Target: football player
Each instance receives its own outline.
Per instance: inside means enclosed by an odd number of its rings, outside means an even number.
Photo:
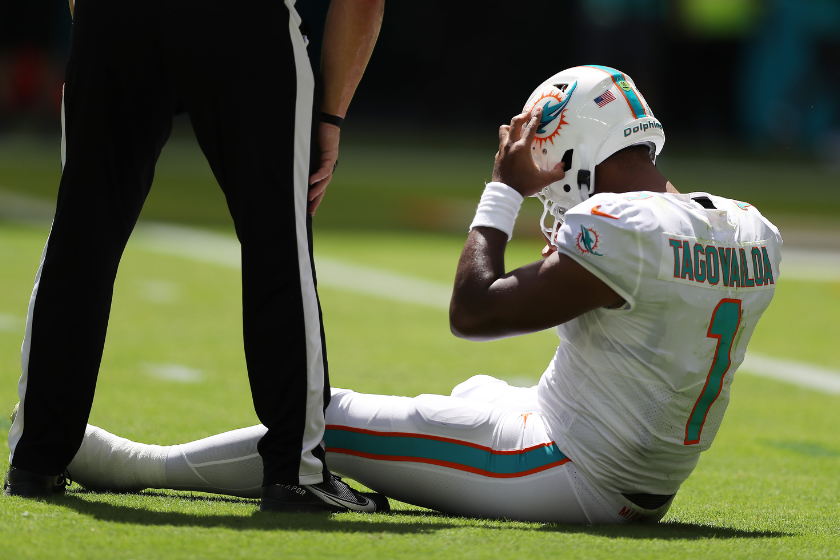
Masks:
[[[758,321],[772,299],[779,270],[781,239],[778,230],[751,205],[704,192],[680,194],[654,165],[665,141],[664,129],[629,76],[606,66],[580,66],[558,73],[536,88],[523,112],[502,128],[491,184],[486,185],[459,263],[450,308],[451,330],[458,336],[478,341],[517,336],[556,326],[561,342],[537,386],[523,389],[480,374],[455,387],[450,396],[422,395],[414,398],[363,394],[335,388],[327,412],[324,445],[331,468],[393,498],[451,514],[563,523],[618,523],[660,520],[720,429],[734,377]],[[68,469],[74,480],[91,489],[120,490],[167,488],[259,497],[262,468],[256,445],[266,428],[254,426],[181,445],[164,447],[134,443],[89,425],[82,447]],[[542,228],[548,242],[543,259],[507,273],[503,259],[523,197],[536,195],[544,202]],[[303,487],[289,487],[289,492],[305,494]]]

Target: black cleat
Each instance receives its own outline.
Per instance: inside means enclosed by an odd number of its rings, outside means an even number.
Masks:
[[[390,512],[390,506],[386,497],[378,493],[365,493],[356,491],[350,487],[337,476],[326,472],[324,482],[318,484],[301,486],[277,484],[268,485],[262,488],[260,511],[283,512],[291,513],[342,512],[385,513]]]
[[[5,495],[33,498],[48,498],[56,494],[64,493],[66,487],[72,483],[69,474],[66,470],[62,475],[55,476],[51,475],[44,475],[27,471],[11,466],[4,479],[3,490]],[[19,402],[14,407],[10,419],[14,424],[19,408]]]
[[[35,473],[11,466],[5,477],[3,487],[5,495],[33,498],[48,498],[56,494],[64,493],[65,489],[71,482],[66,471],[61,475],[46,475]]]

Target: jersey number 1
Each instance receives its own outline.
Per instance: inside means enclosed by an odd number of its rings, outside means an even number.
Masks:
[[[723,379],[731,365],[730,352],[741,320],[741,300],[725,298],[719,302],[712,315],[708,330],[707,337],[717,339],[714,358],[703,389],[697,400],[686,424],[684,445],[690,445],[699,443],[702,430],[709,410],[719,395],[723,385]]]

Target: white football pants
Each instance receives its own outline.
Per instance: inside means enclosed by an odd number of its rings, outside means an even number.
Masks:
[[[488,376],[476,376],[457,386],[451,396],[423,395],[414,398],[365,394],[334,388],[326,416],[325,446],[330,470],[356,480],[374,490],[401,501],[455,515],[564,523],[622,523],[630,521],[657,521],[665,515],[671,502],[656,510],[643,510],[619,494],[603,491],[585,477],[554,444],[537,402],[536,388],[518,388]],[[258,425],[171,447],[151,446],[129,442],[90,425],[78,454],[68,468],[73,479],[91,489],[132,491],[150,487],[190,490],[259,498],[263,468],[256,446],[266,429]]]

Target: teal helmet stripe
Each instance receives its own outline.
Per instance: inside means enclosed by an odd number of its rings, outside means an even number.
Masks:
[[[599,65],[585,65],[588,67],[603,71],[610,75],[621,93],[622,93],[635,117],[638,119],[648,116],[641,100],[632,86],[626,91],[617,84],[621,81],[625,81],[629,85],[630,85],[623,73],[613,68]]]
[[[330,425],[326,427],[324,439],[328,452],[342,453],[384,460],[418,462],[439,465],[491,477],[504,478],[524,476],[563,464],[569,461],[554,442],[519,451],[498,451],[454,439],[419,434],[383,432]]]

